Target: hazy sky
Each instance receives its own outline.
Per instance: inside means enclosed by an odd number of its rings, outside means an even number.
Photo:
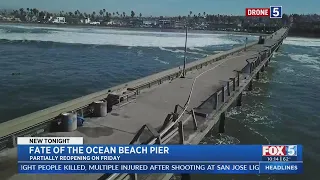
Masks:
[[[142,13],[144,15],[152,15],[156,16],[161,15],[185,15],[192,11],[196,14],[206,12],[210,14],[227,14],[244,15],[246,7],[268,7],[271,5],[279,5],[283,6],[283,13],[296,13],[301,14],[316,13],[320,13],[320,0],[0,0],[0,8],[21,8],[19,7],[28,8],[37,8],[43,10],[54,11],[58,11],[62,10],[67,11],[72,11],[79,10],[83,12],[90,12],[94,11],[99,12],[97,11],[104,8],[109,12],[124,11],[128,14],[132,10],[138,13]]]

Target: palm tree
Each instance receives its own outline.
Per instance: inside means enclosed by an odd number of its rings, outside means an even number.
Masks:
[[[112,16],[115,16],[115,12],[111,13],[114,15]]]
[[[38,16],[39,10],[35,8],[34,8],[30,10],[34,11],[33,12],[33,15]],[[62,12],[63,12],[63,11],[62,10]]]
[[[190,16],[191,16],[193,12],[191,11],[189,12]]]
[[[139,15],[140,19],[142,17],[142,13],[140,13]]]
[[[124,11],[123,13],[123,17],[126,17],[126,13]]]
[[[119,16],[119,12],[117,10],[116,14]]]
[[[76,17],[78,15],[78,11],[76,11],[74,13]]]
[[[24,13],[24,9],[22,8],[21,8],[19,9],[20,13],[21,17]]]
[[[131,11],[131,17],[133,18],[135,16],[135,12],[133,11]]]
[[[101,11],[100,9],[99,13],[101,17],[103,14],[104,14],[102,9]]]
[[[203,16],[206,16],[206,12],[203,12]]]
[[[198,17],[202,16],[200,15],[202,14],[198,13]]]

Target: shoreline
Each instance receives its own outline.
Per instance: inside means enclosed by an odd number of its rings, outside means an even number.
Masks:
[[[167,28],[163,29],[150,27],[117,27],[107,26],[87,25],[81,25],[61,24],[45,24],[37,23],[17,22],[1,22],[0,20],[0,25],[11,25],[32,26],[44,27],[65,28],[92,28],[101,29],[122,30],[126,30],[130,31],[137,30],[151,32],[176,32],[185,33],[185,29],[171,28]],[[188,32],[193,33],[198,33],[219,34],[238,34],[242,35],[246,34],[255,36],[264,35],[269,35],[265,33],[254,33],[242,31],[228,31],[208,30],[203,30],[189,29]]]
[[[152,27],[148,28],[136,27],[116,27],[106,26],[86,25],[82,25],[60,24],[43,24],[39,23],[17,22],[4,22],[0,21],[0,25],[12,25],[29,26],[33,27],[37,26],[38,27],[59,28],[77,28],[82,29],[80,28],[101,29],[113,30],[126,31],[135,31],[156,32],[170,32],[185,33],[185,29],[177,29],[173,28],[169,29],[152,28]],[[267,35],[269,34],[261,33],[254,33],[242,31],[229,31],[207,30],[197,30],[191,29],[187,31],[190,33],[215,34],[228,34],[243,35],[258,36],[263,35]],[[308,38],[313,39],[311,38],[320,39],[320,35],[302,33],[291,33],[290,35],[290,30],[288,36],[288,37],[299,38]]]

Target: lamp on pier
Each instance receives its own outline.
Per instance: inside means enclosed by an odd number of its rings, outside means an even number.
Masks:
[[[188,27],[187,22],[185,27],[186,29],[185,33],[186,31],[185,37],[185,41],[184,56],[184,61],[182,74],[180,78],[185,78],[186,72],[185,68],[186,70],[186,60],[187,56],[186,58],[187,54],[187,43],[188,31]]]

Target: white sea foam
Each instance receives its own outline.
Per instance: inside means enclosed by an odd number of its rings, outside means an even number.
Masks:
[[[293,37],[289,37],[285,39],[283,43],[286,44],[290,45],[303,46],[314,46],[319,47],[320,45],[320,41],[319,39],[311,38],[303,38]]]
[[[222,144],[226,145],[227,144],[240,144],[240,140],[232,136],[230,136],[226,134],[220,134],[219,138],[216,138],[215,140],[217,145]]]
[[[204,50],[199,48],[191,47],[192,48],[188,48],[191,50],[204,52]]]
[[[13,26],[15,27],[27,29],[49,29],[51,33],[30,33],[26,32],[22,33],[0,33],[0,39],[15,40],[24,40],[45,41],[65,43],[89,44],[106,45],[133,46],[152,47],[184,47],[185,40],[184,33],[172,32],[157,32],[135,31],[130,31],[107,29],[70,28],[57,28],[22,26]],[[226,34],[210,34],[190,33],[188,40],[188,47],[201,47],[213,45],[234,44],[238,44],[238,42],[222,37]]]
[[[175,53],[184,53],[184,50],[176,49],[174,50],[162,47],[159,47],[161,50]],[[192,54],[199,55],[208,56],[208,54],[202,53],[191,51],[187,51],[188,54]]]
[[[269,139],[265,136],[260,133],[256,130],[249,126],[246,126],[246,127],[256,134],[257,134],[264,138],[268,143],[269,144],[271,144]]]
[[[316,70],[319,71],[320,71],[320,66],[316,65],[302,65],[305,67],[311,68]]]
[[[316,70],[320,70],[320,58],[318,57],[314,57],[307,54],[289,54],[289,57],[293,60],[297,61],[305,65],[303,65],[303,66],[311,68]]]
[[[235,115],[237,115],[241,113],[241,111],[239,109],[234,108],[230,109],[228,112],[227,110],[226,116],[229,118]]]
[[[160,50],[165,51],[176,53],[184,53],[184,51],[179,49],[176,49],[174,50],[162,47],[159,47]]]
[[[168,64],[170,63],[165,61],[159,60],[159,57],[155,57],[154,60],[159,62],[163,64]]]
[[[141,50],[140,49],[137,53],[138,56],[141,57],[143,56],[143,51]]]
[[[284,67],[286,68],[283,68],[279,71],[290,73],[295,71],[293,69],[289,67]]]

